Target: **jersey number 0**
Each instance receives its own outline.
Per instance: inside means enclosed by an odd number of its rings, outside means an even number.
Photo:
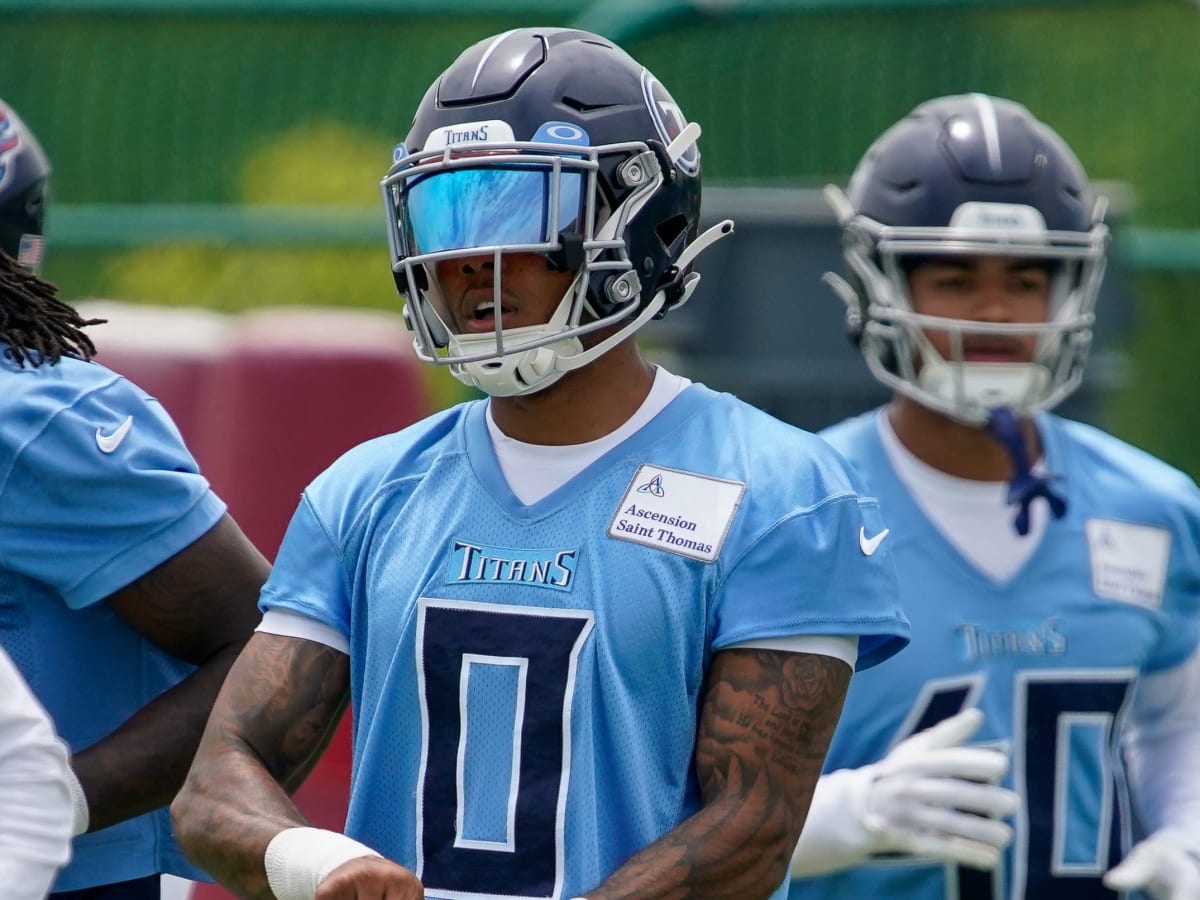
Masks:
[[[594,620],[591,611],[523,607],[461,601],[421,599],[417,634],[424,743],[417,801],[418,875],[429,892],[457,900],[501,896],[512,898],[560,896],[563,876],[563,831],[569,772],[572,704],[578,656]]]

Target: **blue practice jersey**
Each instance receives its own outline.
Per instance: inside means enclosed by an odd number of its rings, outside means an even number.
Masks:
[[[123,378],[98,365],[65,358],[57,364],[21,368],[5,357],[0,343],[0,642],[17,664],[73,752],[84,749],[111,733],[137,710],[186,675],[191,668],[152,647],[99,601],[151,570],[208,531],[224,513],[224,505],[211,493],[171,421],[158,403]],[[200,878],[174,845],[165,809],[75,839],[71,864],[61,873],[54,890],[71,890],[136,878],[162,871]]]
[[[1049,521],[1037,549],[1013,578],[1000,584],[970,566],[916,505],[890,465],[874,411],[823,433],[860,469],[888,520],[905,610],[913,626],[912,647],[884,668],[854,678],[825,768],[854,768],[880,760],[896,742],[969,706],[979,706],[986,718],[977,741],[1007,747],[1012,763],[1007,783],[1024,801],[1013,823],[1015,836],[1004,866],[989,875],[956,866],[883,859],[839,874],[792,883],[791,898],[903,898],[907,900],[1077,900],[1117,896],[1101,887],[1100,876],[1123,856],[1133,825],[1116,743],[1135,678],[1182,662],[1197,646],[1200,605],[1200,496],[1190,479],[1155,458],[1095,429],[1046,414],[1037,419],[1048,472],[1063,474],[1054,482],[1069,504],[1065,518]]]
[[[693,384],[644,427],[546,498],[526,507],[513,497],[499,468],[486,427],[486,400],[464,405],[352,450],[307,489],[262,596],[264,608],[283,608],[319,620],[346,635],[351,649],[354,763],[347,833],[419,873],[429,898],[571,897],[593,886],[701,806],[692,758],[706,671],[714,652],[743,642],[794,635],[861,635],[859,668],[869,667],[902,647],[907,633],[888,554],[863,555],[858,535],[882,530],[875,502],[864,498],[845,464],[827,445],[730,397]]]

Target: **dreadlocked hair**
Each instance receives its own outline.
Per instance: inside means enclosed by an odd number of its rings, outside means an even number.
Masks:
[[[0,340],[8,345],[4,354],[22,367],[28,362],[34,368],[44,363],[55,364],[64,356],[90,362],[97,350],[90,338],[80,330],[84,327],[104,323],[104,319],[83,319],[75,309],[57,297],[57,287],[25,269],[4,252],[0,252]]]

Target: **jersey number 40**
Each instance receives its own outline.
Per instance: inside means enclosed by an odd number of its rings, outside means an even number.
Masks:
[[[1133,686],[1134,673],[1129,669],[1036,670],[1017,673],[1012,686],[1011,774],[1013,786],[1024,801],[1016,816],[1010,869],[987,873],[949,865],[947,897],[969,900],[1085,900],[1118,896],[1101,886],[1101,875],[1121,858],[1122,848],[1129,846],[1130,803],[1119,746],[1120,722]],[[918,701],[896,741],[927,728],[959,712],[982,686],[977,678],[932,684]]]

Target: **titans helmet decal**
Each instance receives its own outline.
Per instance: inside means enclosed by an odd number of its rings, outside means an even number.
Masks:
[[[644,95],[653,121],[664,143],[669,145],[682,131],[689,122],[678,105],[664,86],[649,71],[643,71],[642,80]],[[688,174],[695,175],[699,168],[699,152],[698,145],[694,143],[679,157],[678,166]]]
[[[21,143],[20,135],[11,116],[6,108],[0,104],[0,187],[3,187],[11,175],[10,159]]]

